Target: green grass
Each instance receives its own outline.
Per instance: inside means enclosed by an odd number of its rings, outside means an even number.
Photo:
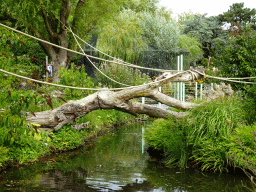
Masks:
[[[202,170],[211,170],[220,172],[227,171],[229,166],[234,166],[250,170],[255,173],[255,167],[256,161],[255,157],[256,135],[256,126],[246,126],[246,111],[247,109],[239,96],[235,96],[233,97],[227,97],[203,104],[189,111],[189,115],[182,120],[177,120],[172,118],[165,120],[156,120],[146,131],[145,138],[149,146],[153,147],[156,149],[164,151],[167,157],[167,163],[178,165],[183,167],[189,163],[200,166]],[[242,144],[242,148],[238,141]],[[245,161],[245,155],[247,159]]]

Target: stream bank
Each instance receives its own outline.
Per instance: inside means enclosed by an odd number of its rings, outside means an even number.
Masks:
[[[24,191],[28,192],[33,191],[128,191],[146,191],[163,192],[167,191],[186,192],[209,191],[217,192],[222,191],[249,191],[246,187],[250,188],[250,183],[247,178],[243,176],[224,173],[220,174],[209,172],[202,172],[196,169],[185,168],[185,169],[167,167],[151,158],[145,150],[145,146],[142,137],[142,129],[146,128],[147,124],[136,124],[132,126],[125,126],[113,133],[100,137],[98,141],[89,149],[83,148],[67,153],[59,154],[53,161],[47,160],[24,166],[17,168],[11,168],[0,174],[0,191]]]

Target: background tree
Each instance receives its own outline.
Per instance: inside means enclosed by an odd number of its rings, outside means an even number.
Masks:
[[[151,61],[157,59],[162,61],[166,54],[173,53],[177,53],[179,50],[178,44],[179,42],[179,28],[178,23],[171,18],[171,12],[165,8],[161,8],[154,11],[145,11],[137,13],[130,9],[124,10],[111,22],[106,23],[105,27],[101,31],[97,43],[97,48],[98,48],[106,52],[110,52],[113,55],[122,59],[126,61],[133,62],[140,64],[148,61],[143,61],[149,55]],[[153,66],[148,63],[146,64],[150,67],[156,67],[161,68],[163,66],[159,66],[159,61],[157,66]],[[143,50],[150,53],[145,55],[147,53],[142,53]],[[157,51],[153,53],[152,50]]]
[[[106,52],[115,57],[120,58],[128,62],[135,62],[138,58],[141,51],[147,49],[147,45],[142,35],[142,30],[139,23],[138,17],[138,13],[130,9],[125,9],[118,14],[111,22],[106,23],[105,28],[101,29],[98,37],[96,47],[100,50]]]
[[[68,32],[65,26],[71,27],[74,32],[80,36],[88,40],[92,31],[102,25],[103,21],[110,19],[113,15],[115,13],[119,11],[123,1],[121,0],[90,0],[86,1],[80,0],[59,0],[55,1],[45,0],[11,0],[9,1],[5,1],[1,3],[0,8],[2,13],[2,20],[12,22],[16,21],[16,25],[33,35],[40,38],[71,49],[76,49],[77,47],[76,43],[72,37]],[[69,66],[71,60],[74,56],[74,54],[61,49],[56,48],[46,44],[39,42],[40,45],[48,56],[51,58],[51,63],[53,66],[53,82],[58,80],[56,74],[59,70],[60,65],[66,68]]]
[[[130,0],[128,1],[124,1],[123,4],[123,8],[126,9],[130,9],[137,13],[145,11],[152,12],[153,12],[158,8],[157,6],[157,2],[158,4],[159,0]]]
[[[225,30],[224,32],[221,28],[222,25],[219,22],[217,17],[208,17],[205,15],[194,15],[194,17],[185,21],[184,34],[188,35],[188,36],[197,38],[202,45],[202,48],[204,52],[204,57],[208,58],[212,53],[212,50],[214,46],[216,38],[220,38],[220,36],[225,36]]]
[[[219,51],[215,54],[216,59],[216,63],[221,71],[221,74],[226,77],[256,77],[256,51],[255,46],[256,48],[256,31],[249,27],[247,27],[243,30],[236,29],[238,32],[234,36],[230,36],[228,43],[219,42]],[[240,88],[245,88],[245,86],[239,84]]]
[[[171,19],[167,20],[165,15],[157,11],[155,13],[143,12],[140,15],[140,24],[143,31],[143,34],[146,38],[146,40],[150,46],[155,48],[160,51],[173,52],[177,52],[179,51],[178,42],[179,44],[179,39],[180,32],[178,24],[174,19]]]
[[[242,25],[240,26],[245,26],[249,24],[249,23],[252,24],[253,27],[256,28],[256,9],[254,8],[252,9],[248,8],[244,8],[244,3],[235,3],[231,5],[229,10],[218,16],[219,20],[224,23],[225,22],[231,24],[231,26]]]

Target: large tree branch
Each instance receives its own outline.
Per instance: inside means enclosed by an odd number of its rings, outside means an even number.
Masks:
[[[149,97],[162,102],[170,106],[175,107],[181,109],[185,109],[193,107],[195,105],[188,103],[179,101],[156,91],[156,88],[164,83],[168,83],[179,80],[187,81],[192,80],[196,77],[199,78],[203,76],[195,72],[188,72],[179,73],[175,75],[169,73],[162,76],[153,84],[148,84],[134,88],[128,88],[121,91],[115,92],[108,90],[99,91],[84,98],[79,100],[73,101],[72,100],[55,109],[49,111],[37,112],[35,116],[29,114],[27,117],[27,121],[30,123],[37,123],[43,126],[52,127],[57,130],[65,124],[72,122],[71,123],[75,124],[77,120],[90,112],[94,110],[101,109],[114,109],[125,112],[135,115],[140,114],[146,114],[152,117],[162,118],[166,118],[170,116],[178,117],[183,117],[188,113],[180,112],[175,112],[157,107],[152,105],[147,105],[132,101],[129,100],[136,97],[141,96]],[[78,126],[74,126],[77,128]]]
[[[50,36],[54,38],[58,38],[59,36],[57,32],[58,31],[53,31],[52,26],[52,22],[51,24],[46,11],[43,7],[42,9],[42,15],[45,23],[46,29]]]
[[[51,55],[56,54],[55,50],[54,50],[53,46],[49,45],[45,43],[43,43],[39,41],[40,42],[38,42],[40,46],[41,46],[44,51],[48,56],[53,56]],[[33,35],[38,37],[46,41],[48,40],[38,31],[37,32],[35,31],[33,26],[29,26],[28,29]]]

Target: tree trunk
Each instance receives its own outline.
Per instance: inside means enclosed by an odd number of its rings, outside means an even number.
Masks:
[[[155,106],[138,103],[139,102],[130,101],[130,99],[144,96],[150,98],[167,105],[173,107],[181,109],[188,109],[194,107],[196,104],[180,101],[168,96],[163,94],[158,91],[158,87],[166,83],[181,81],[190,81],[201,78],[203,77],[198,73],[190,71],[186,71],[188,72],[178,73],[174,75],[170,73],[165,73],[158,78],[155,83],[143,85],[135,88],[127,88],[121,91],[115,92],[107,89],[105,90],[99,91],[84,98],[79,100],[72,100],[55,109],[41,112],[36,112],[34,117],[32,114],[28,114],[27,119],[26,119],[28,123],[35,123],[39,124],[44,127],[51,127],[55,130],[59,129],[64,125],[69,123],[73,124],[75,129],[79,130],[87,126],[85,124],[79,125],[75,125],[77,120],[92,111],[99,109],[114,109],[132,114],[132,115],[143,114],[148,115],[152,117],[163,118],[168,118],[169,116],[173,116],[177,118],[182,118],[188,113],[184,112],[176,112],[160,108]]]

